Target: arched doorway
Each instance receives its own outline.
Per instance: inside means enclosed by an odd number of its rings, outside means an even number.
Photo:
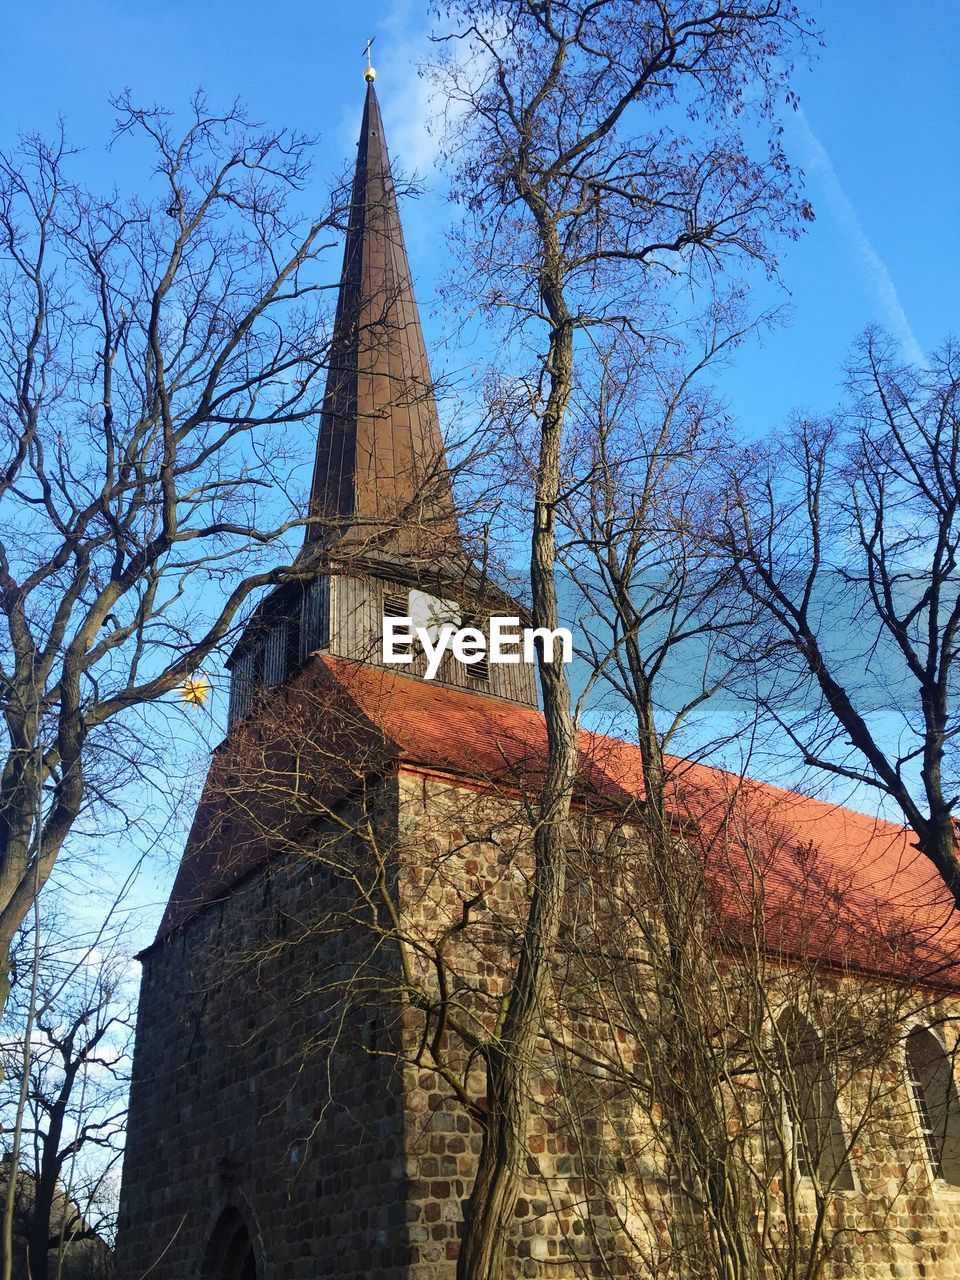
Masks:
[[[253,1241],[247,1224],[241,1212],[236,1207],[228,1207],[221,1215],[211,1235],[204,1259],[202,1274],[204,1280],[260,1280]]]

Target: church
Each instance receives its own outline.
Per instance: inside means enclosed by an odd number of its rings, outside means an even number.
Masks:
[[[483,630],[492,615],[528,616],[464,551],[373,79],[369,71],[312,486],[311,517],[296,576],[261,599],[230,656],[229,731],[215,756],[156,938],[144,953],[117,1248],[122,1280],[408,1280],[452,1280],[486,1109],[483,1062],[497,1029],[529,890],[530,810],[546,743],[532,666],[443,659],[435,679],[424,681],[423,654],[405,668],[383,663],[383,619],[444,616]],[[935,1277],[960,1275],[960,1105],[955,1078],[960,942],[947,899],[901,827],[811,799],[676,761],[672,796],[691,855],[682,949],[661,911],[664,869],[650,866],[637,833],[643,786],[638,751],[626,742],[582,732],[567,916],[529,1104],[523,1188],[506,1242],[510,1277]],[[680,984],[671,968],[680,953],[692,958]],[[683,987],[682,1019],[665,1005]]]

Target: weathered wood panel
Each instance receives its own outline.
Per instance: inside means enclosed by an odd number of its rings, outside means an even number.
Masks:
[[[406,597],[406,587],[355,576],[340,575],[330,578],[330,653],[357,661],[382,665],[382,625],[385,597],[391,595]],[[487,679],[477,678],[471,665],[460,663],[448,652],[443,658],[436,681],[453,687],[490,694],[529,705],[537,705],[535,668],[522,663],[516,665],[490,664]],[[425,654],[418,649],[410,664],[389,667],[397,672],[423,677],[427,666]]]

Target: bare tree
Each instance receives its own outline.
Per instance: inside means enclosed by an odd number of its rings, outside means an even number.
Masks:
[[[926,1181],[905,1079],[898,1068],[912,1021],[942,1022],[949,1006],[941,1004],[934,956],[906,958],[882,936],[857,928],[856,909],[836,893],[836,870],[818,849],[797,850],[768,798],[748,784],[714,778],[715,796],[704,796],[695,778],[672,784],[675,839],[670,869],[635,843],[625,857],[622,839],[608,839],[585,851],[587,865],[565,943],[570,960],[564,1072],[556,1097],[557,1127],[578,1134],[578,1174],[593,1191],[584,1197],[594,1254],[609,1275],[806,1278],[862,1274],[863,1256],[895,1257],[899,1240],[889,1221],[894,1206]],[[857,1181],[875,1197],[872,1212],[844,1213],[843,1196]],[[857,973],[867,955],[887,976],[875,983]],[[904,1163],[885,1187],[884,1161],[892,1149]]]
[[[4,953],[78,819],[143,766],[142,712],[194,673],[225,637],[252,591],[283,579],[290,566],[263,570],[261,555],[292,524],[287,499],[278,515],[271,489],[288,481],[290,453],[283,433],[314,414],[325,345],[317,261],[334,238],[343,202],[338,192],[320,216],[301,218],[294,205],[309,176],[307,139],[254,126],[239,106],[217,115],[200,96],[182,133],[166,112],[138,109],[126,95],[119,101],[116,145],[137,145],[154,172],[145,196],[97,198],[74,184],[67,144],[30,138],[0,160],[0,423],[4,454],[0,468],[0,607],[5,627],[0,675],[4,754],[0,783],[0,949]]]
[[[742,338],[736,301],[715,302],[681,342],[677,331],[669,344],[643,343],[621,334],[605,352],[594,381],[579,390],[577,472],[583,478],[570,486],[560,515],[566,534],[560,555],[581,597],[580,611],[595,681],[612,689],[619,706],[628,708],[643,767],[643,799],[631,821],[642,836],[644,876],[632,889],[639,905],[624,912],[633,946],[624,939],[616,954],[635,952],[637,937],[645,940],[636,1010],[628,1025],[636,1029],[641,1006],[655,1032],[643,1035],[644,1070],[663,1083],[655,1090],[661,1119],[650,1128],[666,1143],[681,1224],[672,1244],[691,1272],[749,1278],[759,1274],[759,1252],[743,1147],[730,1139],[728,1101],[731,1071],[726,1049],[738,1032],[759,1045],[765,1013],[749,980],[762,965],[759,947],[737,988],[737,1012],[705,995],[718,989],[721,933],[710,924],[708,877],[723,878],[724,842],[706,851],[694,834],[699,821],[685,810],[683,792],[690,763],[665,754],[672,739],[725,681],[728,671],[717,641],[737,620],[723,591],[724,577],[707,534],[714,505],[718,460],[724,456],[724,415],[704,376]],[[636,963],[610,979],[612,992],[637,982]],[[762,922],[762,902],[747,911]],[[660,921],[662,929],[651,934],[647,919]],[[652,1103],[640,1108],[649,1121]]]
[[[769,154],[754,160],[736,118],[740,112],[768,120],[790,74],[773,68],[805,28],[789,4],[764,3],[728,9],[680,5],[478,1],[438,7],[453,31],[445,37],[452,54],[439,74],[447,99],[459,113],[450,155],[455,167],[455,191],[469,210],[464,235],[474,286],[490,312],[504,316],[518,394],[499,398],[518,407],[508,427],[530,446],[531,583],[534,626],[557,627],[556,507],[563,488],[565,428],[580,366],[605,328],[645,335],[661,329],[670,310],[663,288],[678,274],[695,283],[709,282],[727,261],[748,258],[773,266],[772,234],[793,229],[810,208],[794,196],[788,166],[771,131]],[[548,730],[547,766],[536,828],[533,893],[499,1041],[485,1052],[488,1097],[483,1146],[459,1255],[457,1275],[474,1279],[502,1275],[507,1224],[517,1197],[530,1085],[530,1056],[549,982],[549,956],[559,933],[566,867],[567,820],[577,765],[569,691],[561,669],[540,662],[540,681]],[[664,128],[666,113],[679,109],[707,120],[711,132],[692,141]]]
[[[124,933],[108,922],[93,948],[66,939],[49,913],[39,951],[35,958],[32,931],[25,930],[15,951],[15,979],[5,1017],[4,1078],[9,1096],[0,1100],[5,1126],[10,1132],[18,1122],[21,1135],[16,1167],[7,1167],[8,1181],[16,1176],[12,1239],[23,1251],[28,1275],[44,1279],[51,1272],[73,1274],[105,1265],[115,1210],[115,1176],[121,1155],[132,1042],[132,994],[125,976],[128,966]],[[24,1113],[19,1117],[17,1092],[22,1078],[27,1082]],[[35,995],[30,1044],[24,1042],[22,1033]],[[35,988],[31,974],[36,961],[39,979]]]
[[[957,567],[960,476],[960,367],[955,349],[948,344],[922,370],[902,365],[892,342],[873,330],[860,341],[848,371],[848,400],[838,413],[825,421],[803,421],[765,446],[743,450],[736,462],[720,537],[739,589],[759,611],[764,625],[751,631],[749,651],[738,652],[759,684],[762,707],[803,764],[891,802],[915,833],[917,843],[960,906],[960,872],[955,823],[958,777],[956,748],[960,598]]]

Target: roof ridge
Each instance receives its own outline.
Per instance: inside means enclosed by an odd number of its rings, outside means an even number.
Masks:
[[[825,812],[849,815],[873,824],[879,830],[884,829],[896,835],[911,834],[908,826],[878,815],[867,813],[852,806],[814,796],[719,766],[668,754],[666,760],[691,771],[702,770],[713,778],[726,778],[739,785],[746,785],[772,797],[783,797],[791,801],[816,806]],[[486,693],[464,689],[450,689],[441,684],[425,683],[420,677],[397,671],[388,671],[377,668],[372,671],[364,665],[338,655],[324,655],[323,660],[328,666],[342,666],[350,669],[359,668],[388,680],[402,682],[438,696],[448,695],[468,700],[482,710],[492,703],[512,713],[520,712],[542,723],[544,715],[540,709],[526,704],[518,704],[506,699],[492,699]],[[624,737],[585,727],[578,727],[578,740],[585,737],[621,748],[638,751],[637,744]]]

